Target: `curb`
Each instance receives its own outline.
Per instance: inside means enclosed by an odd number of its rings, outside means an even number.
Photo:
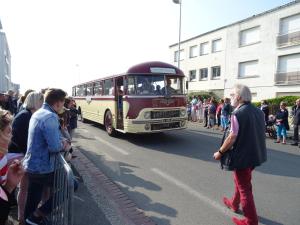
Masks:
[[[117,184],[112,181],[103,173],[79,150],[75,148],[76,150],[76,158],[72,160],[72,164],[81,176],[83,180],[83,182],[94,199],[112,225],[156,225],[156,223],[154,222],[141,211],[133,201],[129,199],[125,193],[121,191]]]

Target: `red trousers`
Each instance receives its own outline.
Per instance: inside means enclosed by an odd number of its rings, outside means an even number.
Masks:
[[[234,179],[235,187],[235,191],[234,195],[232,199],[232,204],[235,208],[239,208],[240,203],[248,225],[258,225],[258,219],[252,191],[252,186],[251,182],[252,174],[252,168],[246,168],[248,169],[239,170],[235,170],[233,175]]]

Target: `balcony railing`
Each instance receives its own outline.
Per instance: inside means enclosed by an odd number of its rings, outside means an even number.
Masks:
[[[290,46],[295,45],[299,45],[300,43],[300,31],[295,32],[282,35],[279,35],[277,38],[277,46],[280,47]]]
[[[286,72],[284,73],[280,72],[275,74],[275,85],[299,85],[300,83],[300,71],[296,71],[294,72]]]

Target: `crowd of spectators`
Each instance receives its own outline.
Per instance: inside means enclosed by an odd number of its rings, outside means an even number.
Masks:
[[[200,96],[193,96],[187,105],[188,121],[202,123],[205,128],[210,129],[214,129],[218,130],[223,131],[229,126],[230,122],[231,115],[234,109],[231,104],[231,99],[227,98],[221,99],[218,101],[213,97],[209,97],[205,98],[199,95]],[[287,144],[287,133],[290,129],[290,124],[293,129],[293,143],[290,144],[298,147],[298,144],[300,148],[299,141],[300,111],[300,98],[295,103],[290,112],[290,115],[287,106],[287,102],[282,101],[278,107],[279,109],[273,112],[273,114],[270,113],[270,106],[266,100],[262,100],[259,108],[264,113],[264,117],[266,126],[266,133],[270,125],[274,131],[274,135],[272,136],[276,138],[275,143]]]
[[[51,211],[52,207],[52,200],[55,163],[55,155],[62,153],[68,161],[73,157],[73,151],[71,142],[74,131],[77,127],[77,113],[75,101],[62,90],[53,88],[37,92],[33,90],[29,90],[25,92],[24,96],[19,96],[12,91],[5,94],[0,94],[0,202],[0,225],[4,225],[8,217],[11,207],[17,206],[18,210],[18,220],[20,225],[35,225],[42,224]]]

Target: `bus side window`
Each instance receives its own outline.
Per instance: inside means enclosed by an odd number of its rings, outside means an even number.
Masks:
[[[107,80],[105,80],[104,83],[104,95],[113,95],[113,80],[111,79]]]
[[[127,91],[129,95],[133,95],[137,94],[135,92],[135,78],[133,77],[128,77],[127,82],[127,90],[129,91]]]
[[[90,96],[93,95],[93,83],[89,83],[91,84],[87,84],[86,87],[86,96]]]
[[[102,94],[102,83],[103,82],[99,81],[95,83],[94,84],[94,95],[97,96],[101,96]]]
[[[84,96],[84,86],[82,85],[78,86],[76,88],[76,96]]]

